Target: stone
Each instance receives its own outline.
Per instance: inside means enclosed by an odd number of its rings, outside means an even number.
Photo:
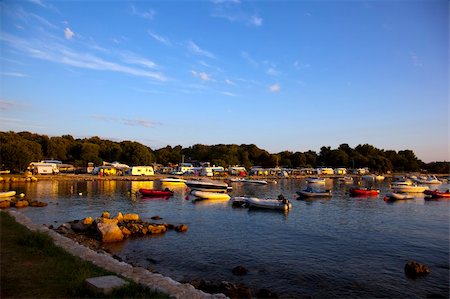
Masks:
[[[164,225],[156,225],[152,224],[148,226],[148,231],[152,234],[156,234],[165,233],[167,229],[166,228]]]
[[[15,205],[16,208],[20,208],[29,206],[29,202],[25,200],[20,200],[16,202]]]
[[[104,211],[101,216],[103,218],[108,218],[109,220],[110,217],[110,213],[106,211]]]
[[[96,220],[98,224],[99,223],[105,223],[118,224],[118,220],[113,218],[114,219],[105,218],[101,217]]]
[[[404,269],[406,275],[411,278],[416,278],[427,274],[431,272],[428,266],[418,263],[415,261],[408,261],[405,266]]]
[[[159,216],[154,216],[150,218],[153,220],[159,220],[163,219]]]
[[[121,230],[116,223],[97,223],[97,230],[99,231],[102,242],[113,242],[122,241],[124,237],[124,236]]]
[[[182,224],[180,225],[175,227],[175,230],[178,232],[186,232],[188,230],[188,226],[184,224]]]
[[[0,209],[10,208],[11,204],[12,203],[8,200],[2,200],[4,201],[0,201]]]
[[[30,206],[35,207],[44,207],[48,205],[47,203],[39,201],[31,201],[29,204]]]
[[[117,219],[119,223],[123,222],[123,218],[124,218],[122,213],[120,212],[118,212],[117,216],[114,218]]]
[[[233,274],[238,276],[242,276],[247,274],[248,272],[248,271],[245,267],[241,266],[238,266],[234,268],[233,267],[232,272]]]
[[[75,232],[85,232],[89,229],[90,225],[87,225],[82,222],[84,221],[73,221],[75,222],[71,223],[71,229]]]
[[[85,282],[88,288],[97,293],[101,293],[107,295],[111,294],[114,289],[120,288],[125,286],[129,284],[127,281],[118,277],[113,275],[108,275],[110,276],[105,276],[90,278],[86,279]]]
[[[120,228],[125,238],[126,237],[127,237],[131,235],[130,229],[129,231],[126,227],[122,227]]]
[[[123,217],[123,221],[125,222],[134,221],[138,221],[139,219],[139,215],[137,214],[125,214]]]
[[[92,217],[88,217],[84,218],[82,222],[83,222],[83,224],[87,225],[91,225],[93,222],[94,221]]]

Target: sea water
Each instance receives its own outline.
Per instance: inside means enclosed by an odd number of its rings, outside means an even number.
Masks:
[[[178,187],[149,181],[41,181],[29,184],[13,184],[7,188],[25,193],[27,198],[48,202],[49,206],[42,208],[25,208],[20,210],[36,223],[57,226],[65,222],[88,217],[99,217],[103,211],[109,211],[114,216],[117,212],[138,213],[143,220],[150,221],[152,216],[161,216],[160,222],[175,224],[188,224],[189,230],[185,233],[170,231],[165,234],[132,238],[119,243],[104,245],[108,250],[128,262],[171,277],[179,281],[189,281],[195,279],[241,283],[254,289],[266,288],[283,298],[324,297],[343,298],[392,297],[425,298],[429,296],[449,297],[449,200],[426,200],[423,194],[414,194],[415,199],[390,203],[383,201],[384,194],[390,190],[388,180],[368,183],[382,191],[378,197],[350,197],[348,190],[351,186],[339,184],[337,180],[327,179],[326,185],[315,187],[333,190],[333,197],[304,200],[297,200],[296,192],[307,187],[305,180],[280,179],[265,185],[255,185],[233,182],[231,196],[254,196],[264,198],[275,198],[281,193],[292,202],[292,210],[288,212],[235,208],[227,201],[206,201],[194,202],[185,186]],[[416,279],[407,278],[404,273],[404,266],[410,259],[430,266],[431,272],[428,276]],[[170,187],[176,192],[170,199],[146,199],[135,194],[139,188],[160,188]],[[244,266],[249,272],[243,276],[233,276],[232,269],[237,266]],[[449,189],[448,183],[431,188]]]

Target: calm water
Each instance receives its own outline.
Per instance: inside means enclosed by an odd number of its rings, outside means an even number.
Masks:
[[[119,244],[107,245],[110,250],[129,262],[153,270],[181,281],[197,278],[212,280],[226,280],[247,285],[256,289],[267,288],[285,298],[312,296],[316,297],[393,297],[424,298],[433,294],[449,297],[449,214],[450,200],[426,201],[420,193],[415,200],[386,203],[381,199],[389,189],[389,181],[373,184],[382,190],[378,198],[353,198],[348,196],[348,186],[339,185],[337,181],[327,180],[326,188],[332,188],[334,193],[332,199],[296,200],[295,191],[307,187],[303,180],[279,180],[265,186],[233,184],[233,196],[252,195],[262,197],[276,197],[280,192],[292,201],[293,209],[287,215],[281,212],[232,208],[228,202],[193,202],[186,199],[186,187],[176,188],[176,195],[168,200],[147,200],[134,196],[138,188],[160,188],[159,182],[72,182],[42,181],[32,184],[13,184],[10,189],[25,193],[29,197],[49,202],[47,208],[26,208],[21,210],[36,223],[59,225],[65,222],[90,216],[97,217],[105,210],[115,214],[120,211],[124,213],[138,213],[143,220],[151,221],[150,217],[157,215],[163,218],[164,222],[175,224],[186,223],[189,228],[187,233],[182,234],[171,231],[163,235],[129,239]],[[432,271],[427,277],[414,280],[405,277],[403,267],[408,260],[415,260],[428,265]],[[239,277],[232,275],[231,269],[240,264],[250,270],[246,276]],[[449,189],[449,184],[442,184],[438,189]]]

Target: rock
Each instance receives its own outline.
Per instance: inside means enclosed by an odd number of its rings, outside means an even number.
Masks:
[[[148,226],[148,231],[152,234],[156,234],[165,233],[167,229],[166,228],[164,225],[154,225],[152,224]]]
[[[86,232],[90,227],[90,225],[85,225],[83,221],[73,221],[75,222],[71,223],[71,229],[75,232]]]
[[[416,278],[427,274],[431,272],[428,266],[418,263],[415,261],[408,261],[405,266],[404,270],[406,275],[411,278]]]
[[[115,217],[118,221],[118,223],[124,222],[123,221],[124,218],[121,212],[118,212],[117,216]]]
[[[32,201],[28,204],[30,204],[30,206],[35,207],[44,207],[48,205],[47,203],[39,201]]]
[[[16,202],[15,205],[16,208],[20,208],[29,206],[29,202],[25,200],[20,200]]]
[[[86,217],[88,218],[84,218],[82,222],[83,222],[83,224],[87,225],[91,225],[93,222],[93,218],[91,217]]]
[[[96,219],[97,223],[107,223],[116,224],[117,226],[118,222],[117,219],[112,218],[114,219],[112,219],[100,217],[99,219],[98,217],[97,221]]]
[[[12,203],[8,200],[2,200],[4,201],[0,201],[0,209],[10,208],[11,204]]]
[[[188,226],[184,224],[182,224],[180,225],[175,227],[175,230],[178,232],[186,232],[188,230]]]
[[[101,239],[104,242],[113,242],[122,241],[124,237],[124,235],[119,227],[118,227],[117,223],[97,223],[97,230],[99,231]]]
[[[154,216],[150,218],[153,220],[159,220],[163,219],[159,216]]]
[[[105,211],[104,211],[101,216],[103,218],[108,218],[109,220],[110,216],[110,213]]]
[[[138,221],[139,219],[139,215],[137,214],[125,214],[123,217],[123,221],[125,222],[134,221]]]
[[[126,237],[127,237],[131,235],[130,229],[129,231],[126,227],[122,227],[120,228],[125,238]]]
[[[242,276],[247,274],[248,272],[246,268],[242,266],[238,266],[234,268],[233,267],[232,272],[233,274],[238,276]]]
[[[275,294],[270,291],[271,290],[265,289],[261,289],[256,293],[256,297],[259,298],[278,298],[278,295]]]

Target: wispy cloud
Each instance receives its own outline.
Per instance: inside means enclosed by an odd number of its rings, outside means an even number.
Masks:
[[[150,69],[156,69],[157,67],[156,63],[155,63],[152,61],[145,58],[140,57],[132,53],[126,52],[128,53],[122,53],[122,58],[125,63],[134,64],[140,65],[146,67]]]
[[[66,27],[64,31],[65,38],[69,40],[72,39],[75,34],[70,28]]]
[[[417,53],[411,52],[410,55],[411,60],[414,66],[417,67],[423,67],[423,64],[420,59],[416,54]]]
[[[276,84],[270,85],[268,89],[269,89],[270,92],[279,92],[281,89],[280,85],[277,82]]]
[[[165,37],[155,33],[151,31],[148,31],[148,34],[153,38],[159,42],[164,44],[170,47],[171,43],[169,39]]]
[[[59,43],[49,42],[45,43],[38,39],[24,39],[8,34],[0,32],[0,40],[12,47],[32,57],[53,62],[76,67],[95,70],[117,72],[135,76],[151,78],[160,81],[166,81],[169,79],[161,73],[128,66],[115,62],[109,61],[103,58],[87,53],[83,53],[72,50]]]
[[[214,59],[216,57],[210,52],[202,49],[196,44],[192,41],[187,42],[187,46],[188,50],[197,55],[203,56]]]
[[[243,10],[239,1],[216,0],[211,2],[215,5],[214,6],[213,11],[211,15],[212,17],[225,19],[231,22],[238,22],[246,24],[250,26],[259,27],[263,25],[263,18],[256,13],[251,13]]]
[[[294,68],[298,70],[303,69],[307,69],[311,67],[312,66],[308,63],[303,63],[297,60],[293,63]]]
[[[22,73],[12,72],[0,72],[0,75],[3,76],[21,77],[28,77],[28,75]]]
[[[277,76],[281,74],[281,72],[276,70],[276,69],[271,67],[267,69],[266,72],[268,75],[273,76]]]
[[[218,93],[220,93],[227,96],[232,97],[237,97],[237,95],[233,93],[225,91],[221,91]]]
[[[154,17],[156,13],[153,9],[149,9],[145,11],[140,11],[133,5],[131,5],[131,8],[132,14],[149,20],[153,20]]]
[[[15,102],[3,99],[0,99],[0,110],[5,111],[11,110],[18,107],[23,106]]]
[[[256,15],[252,15],[254,16],[251,16],[249,20],[250,22],[250,24],[252,24],[257,27],[262,26],[263,22],[263,19],[260,17]]]
[[[147,128],[152,128],[158,126],[156,125],[161,125],[161,123],[143,119],[139,119],[123,118],[110,116],[100,115],[93,115],[90,117],[98,121],[107,122],[117,123],[122,125],[131,126],[139,126]]]
[[[227,79],[225,79],[225,83],[229,85],[235,86],[237,84],[231,80]]]
[[[247,52],[241,52],[241,57],[254,67],[258,67],[258,62],[251,57]]]
[[[197,72],[193,70],[191,72],[194,77],[197,77],[204,81],[213,81],[213,78],[212,80],[211,75],[204,72]]]

